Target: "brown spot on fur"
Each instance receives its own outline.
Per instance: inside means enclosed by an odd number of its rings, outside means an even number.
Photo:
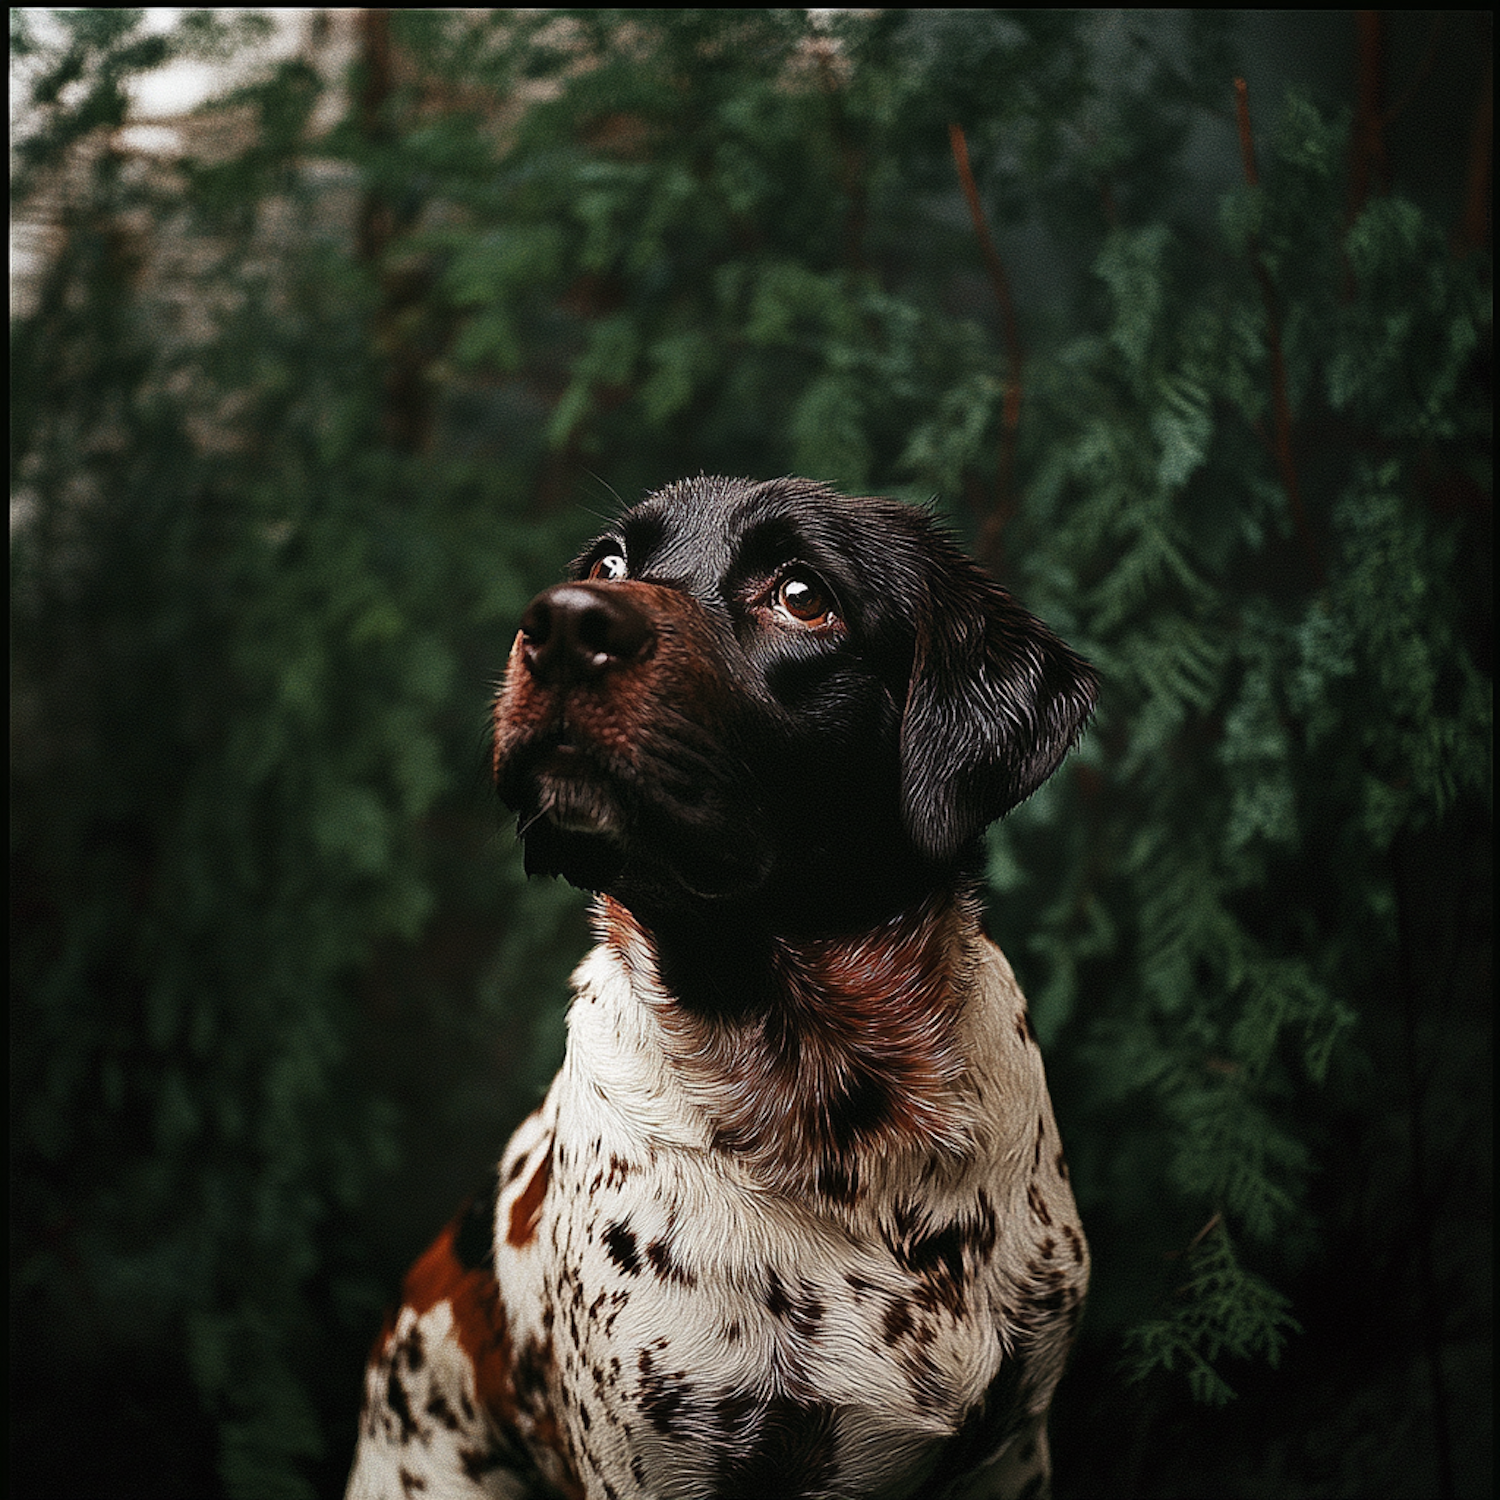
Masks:
[[[920,1278],[916,1293],[919,1303],[930,1311],[940,1307],[956,1315],[963,1313],[969,1285],[977,1268],[988,1260],[998,1239],[998,1220],[986,1194],[979,1193],[972,1213],[959,1215],[936,1227],[922,1220],[911,1204],[898,1204],[893,1224],[886,1232],[887,1241],[900,1264]]]
[[[543,1201],[550,1181],[551,1169],[550,1154],[544,1153],[536,1164],[530,1179],[512,1204],[506,1241],[513,1247],[520,1248],[530,1243],[534,1237],[541,1217]]]
[[[1052,1218],[1044,1198],[1035,1180],[1028,1185],[1027,1199],[1030,1210],[1034,1218],[1043,1225],[1051,1227],[1052,1223]]]
[[[1070,1224],[1064,1224],[1061,1229],[1068,1242],[1074,1264],[1081,1265],[1084,1259],[1084,1253],[1082,1236],[1078,1229]]]

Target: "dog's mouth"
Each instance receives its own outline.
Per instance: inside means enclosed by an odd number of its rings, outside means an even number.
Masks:
[[[561,738],[543,746],[527,759],[526,774],[527,794],[517,810],[520,815],[519,832],[523,838],[543,822],[564,833],[601,837],[614,842],[623,842],[626,820],[624,810],[606,778],[588,755],[576,745]]]
[[[594,787],[569,781],[549,782],[541,788],[539,815],[563,832],[619,839],[623,830],[618,808],[613,801]]]
[[[618,879],[625,857],[629,816],[610,778],[586,750],[557,736],[511,754],[500,775],[498,789],[504,802],[517,814],[517,833],[524,850],[527,875],[562,876],[577,887],[595,892],[608,888]]]
[[[717,765],[689,722],[678,723],[672,736],[647,734],[614,721],[577,723],[564,706],[549,713],[543,725],[535,704],[523,704],[520,711],[498,718],[495,790],[514,814],[528,875],[560,876],[579,888],[678,904],[689,899],[718,899],[757,888],[769,869],[769,852],[760,827],[722,794]]]

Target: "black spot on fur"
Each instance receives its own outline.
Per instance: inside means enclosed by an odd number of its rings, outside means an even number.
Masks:
[[[857,1159],[843,1160],[830,1156],[825,1156],[819,1165],[816,1182],[818,1191],[821,1195],[837,1203],[852,1204],[857,1198],[859,1189]]]
[[[913,1325],[911,1310],[906,1302],[892,1302],[883,1316],[883,1332],[886,1344],[894,1346],[911,1333]]]
[[[406,1444],[418,1433],[408,1401],[404,1384],[393,1361],[387,1381],[386,1404],[400,1425],[399,1443]]]
[[[694,1287],[697,1278],[692,1272],[676,1261],[670,1244],[662,1238],[649,1243],[646,1248],[646,1258],[659,1278],[686,1287]]]
[[[631,1275],[639,1274],[641,1263],[635,1235],[627,1225],[618,1222],[610,1225],[603,1235],[605,1247],[610,1256],[622,1270]]]
[[[828,1493],[837,1480],[835,1408],[825,1403],[805,1401],[783,1396],[765,1402],[737,1392],[719,1397],[713,1408],[724,1441],[715,1476],[716,1497],[775,1497],[779,1500],[796,1500]]]
[[[639,1398],[641,1410],[661,1435],[668,1438],[679,1434],[688,1395],[685,1372],[667,1373],[657,1370],[651,1351],[643,1349],[639,1353],[638,1366],[640,1375]]]
[[[457,1415],[441,1392],[436,1392],[431,1397],[426,1406],[425,1412],[450,1431],[458,1430],[460,1423]]]
[[[815,1334],[823,1319],[825,1310],[822,1300],[804,1283],[799,1296],[789,1293],[775,1272],[769,1272],[765,1304],[767,1309],[774,1317],[786,1322],[802,1337],[809,1338]]]

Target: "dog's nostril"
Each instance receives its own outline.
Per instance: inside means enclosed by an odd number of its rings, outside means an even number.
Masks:
[[[525,662],[533,677],[545,682],[568,682],[595,676],[640,657],[655,638],[650,621],[635,605],[614,590],[588,583],[559,584],[538,595],[528,606],[521,619]]]
[[[551,611],[544,596],[538,596],[528,605],[521,618],[520,628],[528,646],[542,647],[546,645],[551,633]]]

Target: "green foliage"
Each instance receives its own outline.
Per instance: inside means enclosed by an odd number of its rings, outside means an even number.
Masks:
[[[524,599],[588,526],[587,518],[528,518],[517,505],[536,453],[513,449],[508,466],[397,451],[380,436],[382,373],[369,332],[381,300],[373,270],[327,252],[324,200],[294,169],[309,109],[308,69],[288,66],[236,98],[262,123],[243,156],[147,172],[90,133],[133,69],[167,54],[130,41],[139,18],[76,12],[37,87],[54,99],[61,70],[82,69],[90,89],[22,144],[26,173],[70,172],[60,247],[38,287],[35,311],[13,324],[13,490],[23,511],[12,547],[13,697],[12,868],[21,896],[12,964],[18,998],[12,1054],[15,1316],[56,1348],[56,1366],[182,1349],[201,1400],[220,1426],[220,1475],[226,1495],[313,1494],[308,1474],[324,1454],[325,1347],[332,1337],[367,1343],[384,1294],[350,1228],[398,1160],[395,1107],[353,1071],[379,953],[420,943],[439,903],[488,906],[489,891],[454,898],[453,809],[485,839],[494,817],[477,800],[485,699]],[[214,269],[188,316],[181,311],[191,266]],[[278,193],[272,237],[247,206]],[[140,222],[171,228],[165,246],[131,235]],[[344,1462],[349,1433],[338,1428],[329,1462]]]
[[[1187,1272],[1171,1315],[1142,1323],[1129,1331],[1130,1369],[1138,1380],[1157,1370],[1184,1370],[1195,1398],[1209,1405],[1223,1405],[1235,1395],[1215,1366],[1225,1356],[1243,1360],[1259,1356],[1275,1367],[1288,1337],[1301,1331],[1288,1312],[1288,1300],[1239,1264],[1229,1235],[1221,1222],[1215,1222],[1202,1240],[1187,1251]]]
[[[70,1363],[185,1355],[230,1494],[305,1494],[336,1478],[350,1441],[358,1359],[378,1314],[369,1228],[404,1141],[484,1157],[555,1060],[560,1014],[523,1008],[560,985],[581,941],[576,901],[524,882],[481,797],[484,704],[523,602],[595,524],[557,496],[636,493],[687,472],[792,473],[943,505],[1008,583],[1101,668],[1098,722],[1065,770],[990,835],[991,916],[1031,995],[1097,1265],[1087,1336],[1124,1354],[1130,1373],[1179,1372],[1205,1403],[1296,1338],[1300,1280],[1323,1261],[1347,1201],[1329,1140],[1389,1109],[1368,1090],[1411,987],[1412,935],[1458,904],[1459,880],[1416,895],[1396,877],[1425,838],[1457,840],[1466,872],[1490,819],[1488,601],[1490,263],[1454,254],[1431,211],[1393,191],[1349,208],[1347,120],[1296,98],[1254,111],[1259,184],[1235,186],[1233,13],[588,10],[369,12],[398,67],[367,46],[348,80],[334,80],[317,50],[245,74],[177,160],[146,161],[120,144],[133,75],[177,56],[238,57],[267,26],[252,13],[198,12],[151,36],[137,11],[12,12],[12,51],[30,90],[13,154],[13,195],[57,205],[45,270],[13,328],[13,1265],[20,1327]],[[948,124],[961,124],[1001,258],[1030,272],[1016,339],[1008,336],[949,153]],[[441,1042],[464,1064],[403,1116],[393,1097]],[[398,1068],[369,1071],[373,1039],[419,1016]],[[1019,426],[1006,429],[1006,388],[1019,378]]]
[[[1076,943],[1053,931],[1038,946],[1050,959],[1069,946],[1124,964],[1080,1043],[1095,1072],[1094,1106],[1107,1118],[1150,1101],[1151,1111],[1124,1126],[1144,1139],[1121,1155],[1150,1175],[1131,1190],[1213,1209],[1220,1228],[1173,1294],[1171,1315],[1135,1324],[1129,1336],[1134,1370],[1184,1367],[1198,1396],[1218,1402],[1229,1393],[1212,1362],[1279,1348],[1285,1301],[1237,1263],[1230,1232],[1295,1266],[1313,1232],[1306,1218],[1316,1086],[1353,1050],[1362,1012],[1394,1002],[1398,936],[1387,850],[1462,806],[1489,809],[1491,688],[1462,623],[1483,585],[1454,553],[1465,530],[1421,501],[1434,464],[1489,478],[1478,464],[1490,417],[1471,362],[1488,335],[1487,268],[1455,261],[1420,211],[1396,198],[1374,201],[1340,237],[1336,178],[1345,130],[1294,104],[1260,187],[1231,194],[1221,215],[1237,258],[1226,275],[1206,280],[1177,228],[1161,222],[1105,235],[1095,266],[1105,320],[1062,348],[1034,382],[1037,426],[1053,438],[1034,473],[1022,519],[1027,549],[1070,559],[1089,646],[1106,682],[1099,720],[1112,805],[1094,814],[1102,876],[1088,893],[1111,917],[1071,910]],[[1297,513],[1274,451],[1272,318],[1299,429],[1342,415],[1361,424],[1350,436],[1298,448],[1291,460],[1315,480],[1315,519]],[[1065,971],[1066,994],[1041,990],[1043,1035],[1054,1005],[1073,1015],[1078,975]],[[1236,267],[1256,258],[1278,292],[1271,304]],[[1022,809],[1002,838],[1025,841],[1031,814]],[[1100,929],[1121,935],[1112,952],[1097,940]]]

